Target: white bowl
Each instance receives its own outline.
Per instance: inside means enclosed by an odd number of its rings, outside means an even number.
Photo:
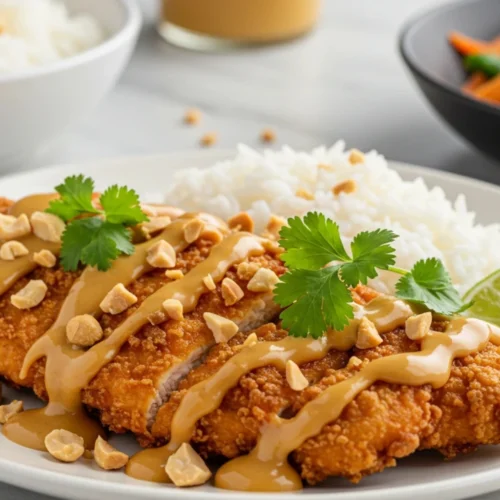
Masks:
[[[96,18],[106,31],[107,38],[103,43],[94,48],[58,62],[25,71],[0,75],[0,171],[10,170],[20,166],[35,155],[48,147],[70,126],[76,123],[86,116],[113,87],[127,64],[138,37],[141,23],[140,11],[134,0],[63,0],[71,13],[87,13]]]

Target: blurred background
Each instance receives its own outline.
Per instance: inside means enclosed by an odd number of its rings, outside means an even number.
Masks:
[[[158,35],[159,0],[139,0],[143,18],[143,25],[137,46],[128,66],[116,87],[85,120],[73,128],[52,148],[28,164],[33,167],[56,163],[75,162],[107,157],[148,154],[199,148],[200,138],[207,132],[217,134],[213,147],[232,148],[239,142],[262,148],[259,136],[263,128],[270,127],[277,137],[272,148],[287,144],[298,149],[308,149],[344,138],[350,146],[365,150],[376,148],[389,158],[448,170],[500,183],[500,172],[496,165],[472,149],[446,127],[432,111],[418,91],[398,53],[397,37],[405,22],[415,14],[444,3],[440,0],[353,0],[347,2],[327,0],[322,3],[318,23],[310,34],[285,43],[210,52],[186,50],[167,43]],[[201,111],[202,117],[198,126],[187,126],[182,122],[186,111],[194,107]]]

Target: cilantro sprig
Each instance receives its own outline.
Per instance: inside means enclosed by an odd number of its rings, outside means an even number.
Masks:
[[[308,214],[302,219],[296,217],[288,220],[288,226],[284,226],[280,233],[280,245],[286,250],[281,257],[289,269],[275,288],[275,299],[280,306],[286,308],[281,314],[284,328],[288,329],[292,336],[320,338],[329,328],[342,330],[354,316],[350,288],[366,283],[377,276],[380,271],[390,271],[403,275],[396,287],[397,297],[444,315],[452,315],[468,308],[470,304],[464,305],[441,261],[434,258],[418,261],[410,271],[395,267],[395,250],[391,243],[398,237],[391,230],[383,229],[359,233],[352,241],[349,255],[342,242],[338,225],[323,215],[313,212]]]
[[[148,220],[147,216],[142,212],[137,193],[133,190],[115,185],[110,187],[100,196],[97,206],[93,203],[94,191],[94,181],[90,178],[86,178],[82,175],[67,177],[63,183],[55,188],[60,198],[52,201],[46,211],[55,215],[67,222],[66,228],[62,236],[61,261],[63,268],[67,271],[75,271],[80,264],[93,266],[102,271],[108,270],[112,262],[122,254],[131,255],[134,251],[134,246],[131,241],[131,233],[128,228]]]

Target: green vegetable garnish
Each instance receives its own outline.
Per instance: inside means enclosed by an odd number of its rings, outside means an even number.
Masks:
[[[448,273],[439,259],[428,259],[417,262],[411,271],[395,267],[395,249],[390,245],[398,236],[391,231],[384,229],[357,234],[351,245],[351,257],[347,252],[342,242],[338,225],[320,213],[309,213],[302,219],[296,217],[288,220],[288,226],[282,227],[280,244],[285,250],[282,258],[290,270],[281,279],[275,289],[275,299],[279,305],[286,308],[281,314],[284,328],[288,329],[291,336],[320,338],[329,328],[342,331],[354,316],[350,288],[376,277],[380,270],[387,270],[403,275],[397,285],[397,297],[425,307],[437,313],[451,315],[461,311],[470,306],[462,303]]]
[[[465,67],[467,71],[472,72],[480,72],[484,73],[488,77],[492,78],[500,74],[500,56],[493,54],[476,54],[467,56],[464,60]]]
[[[148,220],[147,216],[141,210],[137,193],[125,187],[111,186],[98,199],[103,210],[95,208],[93,203],[94,181],[90,178],[80,175],[66,178],[64,183],[55,188],[61,199],[53,200],[46,211],[55,215],[67,222],[66,229],[62,236],[61,261],[63,268],[67,271],[75,271],[80,264],[94,266],[101,271],[109,270],[112,262],[122,254],[131,255],[134,251],[134,246],[131,242],[131,233],[127,228]]]

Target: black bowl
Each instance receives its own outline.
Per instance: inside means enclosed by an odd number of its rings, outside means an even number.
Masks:
[[[461,58],[448,43],[448,34],[455,30],[476,38],[490,40],[500,35],[500,0],[462,0],[441,7],[415,18],[406,25],[402,32],[400,40],[400,50],[404,60],[410,69],[421,90],[435,109],[448,124],[477,148],[488,155],[500,161],[500,107],[477,100],[463,93],[460,88],[466,77]]]

